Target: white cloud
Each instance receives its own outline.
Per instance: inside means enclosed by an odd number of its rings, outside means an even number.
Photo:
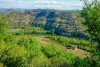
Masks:
[[[83,2],[75,1],[73,2],[72,0],[68,1],[69,0],[0,0],[0,4],[5,4],[5,6],[8,6],[9,4],[9,7],[18,8],[16,7],[21,8],[44,8],[57,9],[62,9],[72,7],[78,6],[79,7],[83,6],[82,3]]]

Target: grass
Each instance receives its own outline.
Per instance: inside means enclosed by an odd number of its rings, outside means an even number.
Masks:
[[[78,48],[91,52],[95,52],[95,48],[97,44],[96,42],[95,44],[95,42],[91,44],[91,42],[87,40],[75,38],[66,37],[62,36],[48,36],[46,37],[56,42],[58,42],[62,44],[67,47],[71,47],[73,45],[77,45]]]
[[[74,67],[81,67],[83,66],[88,67],[84,64],[86,64],[90,67],[91,63],[87,63],[90,62],[91,62],[91,60],[83,58],[82,59],[79,55],[78,58],[73,54],[71,52],[63,51],[61,46],[65,47],[63,48],[70,47],[73,45],[77,45],[79,49],[80,48],[83,49],[87,51],[91,51],[89,52],[96,51],[94,50],[95,46],[93,45],[91,45],[91,43],[89,41],[81,39],[67,37],[61,36],[48,35],[46,31],[42,29],[42,30],[39,28],[33,29],[32,27],[32,30],[24,29],[24,31],[20,29],[21,30],[16,30],[16,29],[9,31],[7,32],[9,33],[3,34],[0,36],[0,49],[1,47],[2,51],[0,51],[0,58],[3,58],[1,59],[0,59],[1,65],[0,63],[1,67],[3,62],[5,64],[10,67],[16,66],[14,67],[26,67],[24,66],[29,67],[27,66],[33,67],[31,66],[40,67],[57,67],[55,66],[60,67],[67,67],[65,66]],[[45,47],[42,45],[46,45],[45,43],[41,43],[40,41],[42,37],[43,38],[46,39],[42,41],[46,41],[49,43],[46,44],[51,44]],[[81,64],[76,64],[79,63]],[[95,42],[94,44],[96,44]],[[42,33],[44,34],[41,34]]]
[[[55,35],[55,36],[51,34],[48,34],[49,31],[46,31],[40,28],[36,27],[31,28],[30,26],[30,28],[20,29],[12,29],[9,31],[7,31],[16,35],[24,35],[33,36],[37,36],[42,37],[40,36],[47,38],[48,38],[56,42],[60,43],[65,46],[67,47],[71,47],[73,45],[77,45],[77,47],[83,50],[85,50],[91,52],[95,52],[95,48],[97,44],[96,42],[92,42],[92,43],[88,40],[81,39],[77,38],[74,38],[62,36]]]

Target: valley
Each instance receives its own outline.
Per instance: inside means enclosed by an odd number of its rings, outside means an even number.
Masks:
[[[47,3],[51,5],[50,3],[53,3],[57,5],[62,5],[63,7],[60,9],[51,9],[52,6],[51,6],[47,9],[38,9],[40,8],[35,9],[21,8],[22,7],[25,7],[26,4],[30,5],[30,3],[32,7],[31,1],[33,4],[34,0],[30,1],[32,0],[8,0],[1,0],[0,2],[0,6],[2,6],[1,4],[5,3],[5,2],[10,5],[10,3],[14,3],[14,8],[0,8],[0,67],[100,67],[100,10],[99,12],[100,6],[100,2],[97,0],[92,0],[91,2],[87,0],[82,0],[83,2],[82,4],[78,4],[79,2],[75,4],[70,3],[67,6],[72,4],[73,7],[78,7],[84,3],[84,6],[82,10],[76,10],[78,9],[73,10],[61,9],[64,7],[66,1],[61,1],[61,4],[60,3],[59,0],[55,0],[55,1],[51,2],[48,0],[43,0],[45,4]],[[16,5],[21,7],[20,8],[15,7]],[[59,3],[59,4],[56,4],[56,1]],[[17,2],[17,4],[15,5],[15,2]],[[23,2],[25,4],[21,5]],[[20,4],[19,6],[18,3],[20,3]]]

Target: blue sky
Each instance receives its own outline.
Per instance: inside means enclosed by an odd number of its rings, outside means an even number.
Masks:
[[[0,0],[0,8],[22,8],[26,9],[24,8],[29,9],[61,9],[65,10],[74,9],[82,9],[83,4],[82,1],[78,0]]]

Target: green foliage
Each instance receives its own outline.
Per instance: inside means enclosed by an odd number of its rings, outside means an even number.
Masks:
[[[20,30],[13,32],[12,33],[16,35],[24,35],[25,33],[24,29],[20,29]]]
[[[63,57],[64,56],[64,52],[55,46],[51,45],[49,46],[48,47],[43,49],[44,54],[49,58],[56,56],[59,57]]]
[[[7,21],[6,20],[6,16],[4,14],[0,14],[0,33],[5,33],[6,32],[7,24],[6,26]]]
[[[3,36],[3,40],[7,43],[5,44],[12,45],[16,44],[17,40],[17,37],[14,35],[8,34],[2,35]]]
[[[92,43],[86,40],[75,38],[66,37],[62,36],[47,36],[47,38],[51,38],[50,39],[63,44],[63,45],[67,47],[71,47],[73,45],[77,45],[77,47],[82,49],[85,50],[92,52],[95,52],[95,48],[97,44],[98,43],[94,42],[91,44]]]
[[[64,59],[61,59],[57,57],[53,57],[51,58],[50,59],[51,63],[51,67],[71,67],[71,65],[67,63],[68,62]]]
[[[0,39],[0,58],[1,58],[4,51],[6,48],[5,44],[4,46],[4,41],[1,41]],[[1,62],[1,59],[0,60]]]
[[[100,49],[100,1],[98,0],[93,0],[92,3],[88,3],[88,1],[83,0],[85,4],[85,6],[82,11],[81,14],[85,19],[85,22],[83,22],[85,26],[86,25],[87,26],[87,30],[91,36],[92,39],[97,41],[98,43],[97,50],[100,50],[99,47]]]
[[[12,10],[7,11],[7,15],[9,16],[7,16],[9,20],[7,21],[9,22],[8,25],[9,28],[13,27],[14,28],[23,28],[23,29],[30,26],[35,26],[40,27],[47,30],[52,30],[52,29],[56,30],[57,35],[58,34],[62,34],[65,33],[63,34],[70,33],[83,33],[84,31],[84,27],[81,23],[83,20],[80,15],[80,11],[76,10],[65,10],[67,11],[60,10],[62,11],[58,10],[52,10],[52,9],[50,10],[46,9],[45,11],[44,9],[42,10],[43,9],[37,10],[38,9],[30,10],[19,10],[13,9],[15,10],[10,9]]]
[[[54,36],[54,30],[46,31],[40,28],[36,27],[26,27],[28,28],[21,26],[24,28],[18,29],[13,29],[11,30],[10,28],[10,33],[8,29],[8,33],[3,34],[5,33],[2,32],[5,32],[6,28],[6,26],[5,21],[6,23],[5,16],[2,20],[1,18],[4,16],[1,16],[0,18],[0,22],[1,20],[2,22],[0,26],[0,33],[1,31],[0,38],[0,62],[1,66],[0,67],[2,66],[13,67],[93,67],[91,66],[95,67],[99,67],[100,65],[100,58],[99,60],[100,53],[95,53],[97,54],[93,56],[95,57],[87,58],[83,58],[75,57],[72,53],[68,52],[66,52],[62,50],[56,46],[50,45],[46,46],[42,46],[41,43],[39,43],[38,39],[35,39],[33,35],[30,34],[34,34],[38,36],[38,35],[50,33],[48,34],[52,35],[47,37],[51,39],[54,41],[61,43],[65,46],[67,47],[71,47],[73,45],[77,45],[79,49],[80,48],[91,52],[94,52],[95,50],[95,45],[98,45],[95,43],[94,42],[91,46],[89,41],[81,39],[74,38],[70,38],[62,36]],[[60,18],[62,19],[58,21],[64,21],[64,18]]]
[[[48,30],[46,33],[51,35],[54,36],[55,34],[55,30],[53,28],[52,30]]]
[[[44,29],[37,27],[32,27],[32,31],[33,29],[32,33],[35,34],[33,33],[38,34],[44,34],[46,31]]]
[[[81,66],[92,67],[89,65],[92,65],[91,60],[83,59],[79,59],[81,58],[77,59],[75,56],[74,58],[74,55],[69,52],[65,52],[56,46],[51,45],[46,47],[44,47],[33,37],[35,36],[25,35],[15,35],[7,34],[4,34],[0,35],[0,63],[4,63],[2,64],[9,67],[83,67]],[[67,44],[69,43],[72,44],[77,44],[78,42],[79,41],[82,43],[79,43],[86,46],[90,43],[86,41],[85,43],[84,40],[83,41],[83,42],[80,41],[82,41],[83,40],[81,40],[70,38],[53,36],[55,38],[52,40],[56,40],[58,42],[63,43],[63,40],[64,41],[69,42]],[[98,63],[96,62],[96,64],[100,64]],[[64,42],[65,44],[67,43]],[[74,41],[75,40],[77,41]],[[74,42],[76,43],[73,43]]]
[[[73,60],[73,67],[100,67],[100,60],[97,60],[97,58],[100,58],[100,57],[99,57],[95,55],[95,57],[91,56],[93,57],[86,58],[82,59],[84,58],[75,57]],[[100,54],[99,53],[99,55],[100,55]]]
[[[91,61],[90,63],[89,59],[82,59],[78,57],[77,57],[73,59],[73,67],[91,67]]]
[[[7,56],[4,61],[5,64],[9,67],[25,67],[27,61],[26,57],[27,55],[27,51],[24,46],[21,46],[17,45],[15,46],[11,49],[8,51]]]
[[[51,61],[51,63],[54,63],[57,62],[57,64],[62,65],[63,63],[62,62],[64,62],[64,64],[70,64],[70,63],[73,63],[71,62],[74,57],[73,54],[69,52],[65,52],[60,49],[56,46],[51,45],[45,48],[45,47],[42,49],[42,51],[47,57],[50,58]],[[59,58],[57,59],[57,58]],[[53,61],[53,62],[52,62]],[[61,61],[61,62],[60,61]],[[58,67],[59,67],[59,66]]]
[[[41,47],[37,41],[33,38],[32,38],[25,36],[18,37],[18,39],[16,40],[19,40],[14,43],[10,43],[14,41],[13,40],[14,37],[17,38],[16,36],[11,35],[9,35],[13,37],[6,37],[8,36],[2,37],[2,39],[0,41],[0,62],[5,63],[3,64],[9,67],[25,67],[29,66],[34,67],[32,66],[38,67],[36,66],[40,67],[43,66],[47,66],[51,63],[49,61],[41,51]],[[11,38],[9,39],[11,40],[7,39],[5,41],[5,37],[7,38]]]
[[[46,34],[46,31],[45,30],[38,27],[26,27],[23,29],[9,29],[8,33],[11,33],[17,35],[41,35]]]

